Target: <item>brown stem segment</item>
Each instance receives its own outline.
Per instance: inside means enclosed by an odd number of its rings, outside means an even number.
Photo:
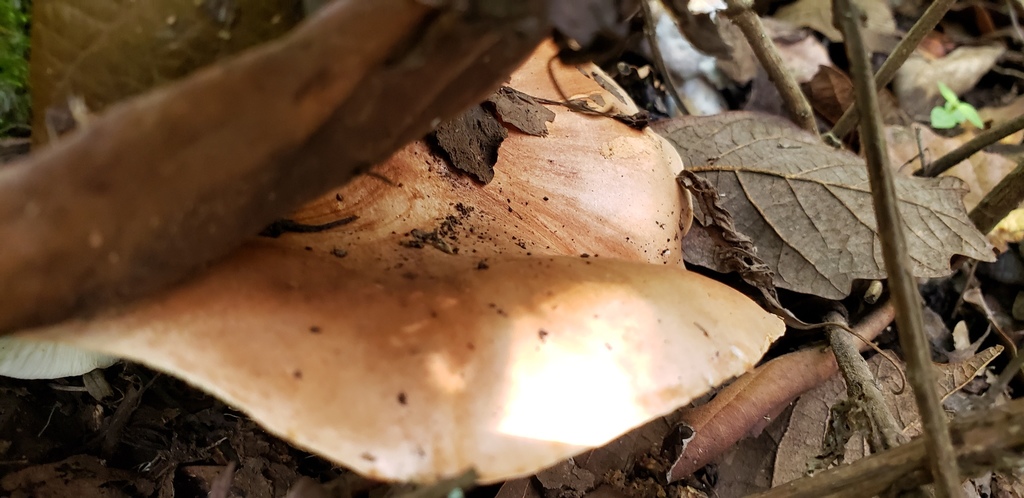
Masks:
[[[1024,114],[992,128],[978,135],[954,150],[941,157],[924,168],[915,172],[915,176],[932,177],[937,176],[967,159],[984,148],[1024,128]]]
[[[668,91],[668,95],[674,100],[676,109],[675,115],[682,115],[684,108],[684,102],[672,77],[665,63],[657,37],[657,21],[654,17],[652,8],[650,2],[653,0],[641,0],[641,5],[644,18],[644,31],[651,49],[652,54],[657,70],[661,74]]]
[[[935,492],[940,498],[961,496],[960,475],[948,429],[948,422],[940,401],[930,354],[930,346],[924,333],[921,298],[915,280],[910,272],[911,266],[890,167],[875,83],[870,71],[870,60],[864,45],[859,25],[860,11],[850,0],[833,0],[833,10],[836,22],[843,32],[855,87],[856,101],[862,115],[860,129],[884,260],[896,313],[900,342],[908,361],[908,378],[913,389],[921,417],[930,458],[930,468],[935,481]]]
[[[760,63],[778,90],[793,121],[802,128],[816,134],[818,130],[813,110],[792,73],[787,68],[770,36],[766,32],[760,19],[751,9],[750,0],[727,0],[728,9],[726,13],[740,29],[753,50]]]
[[[1024,160],[1020,160],[1015,169],[1008,174],[981,200],[977,206],[970,211],[969,217],[981,233],[989,233],[1004,218],[1013,210],[1019,207],[1024,200]]]
[[[883,88],[891,82],[897,71],[916,49],[927,34],[933,31],[935,27],[956,0],[935,0],[927,9],[889,56],[878,71],[874,79],[876,87]],[[857,125],[860,118],[858,106],[850,106],[839,119],[831,130],[831,134],[840,139],[850,133]]]
[[[443,3],[380,0],[372,2],[340,1],[327,4],[291,34],[184,79],[115,106],[87,126],[20,162],[0,171],[0,333],[53,322],[138,297],[183,278],[202,265],[228,253],[262,228],[429,131],[436,123],[485,98],[528,54],[547,33],[545,0],[475,0]]]
[[[902,433],[902,429],[889,409],[884,397],[858,347],[858,342],[853,335],[837,327],[826,327],[828,339],[840,370],[847,384],[847,396],[863,407],[879,432],[881,445],[877,450],[894,448],[905,442]],[[837,312],[830,312],[823,318],[827,322],[845,323],[845,317]]]

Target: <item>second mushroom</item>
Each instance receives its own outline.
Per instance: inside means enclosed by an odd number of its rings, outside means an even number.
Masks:
[[[102,315],[24,333],[21,340],[59,342],[134,360],[178,376],[246,412],[270,431],[298,445],[369,476],[385,479],[430,481],[474,468],[486,483],[529,473],[612,439],[630,429],[678,407],[753,366],[785,326],[739,292],[683,269],[681,238],[691,219],[690,204],[674,179],[683,166],[676,152],[650,130],[639,131],[613,119],[555,105],[547,136],[531,136],[509,128],[490,182],[484,185],[452,168],[424,142],[413,143],[367,173],[294,214],[292,221],[308,226],[351,220],[330,230],[256,238],[225,260],[170,290]],[[547,42],[511,77],[510,88],[552,101],[568,100],[626,115],[636,108],[595,66],[572,67],[555,62],[555,47]]]

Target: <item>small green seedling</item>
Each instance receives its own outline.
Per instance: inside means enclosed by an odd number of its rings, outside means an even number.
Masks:
[[[969,122],[980,129],[984,129],[984,124],[977,111],[972,105],[965,102],[961,102],[955,92],[943,83],[939,82],[938,87],[942,96],[945,100],[945,105],[934,107],[931,112],[931,127],[938,129],[951,129],[965,122]]]

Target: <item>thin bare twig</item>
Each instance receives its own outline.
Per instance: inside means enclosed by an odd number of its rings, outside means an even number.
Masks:
[[[826,327],[827,336],[841,373],[846,381],[848,397],[862,405],[872,422],[873,428],[877,429],[882,447],[875,451],[893,448],[906,442],[902,434],[902,429],[889,409],[870,369],[860,352],[851,334],[837,327]],[[837,312],[830,312],[824,318],[826,322],[845,323],[845,317]]]
[[[935,177],[958,164],[984,148],[1024,128],[1024,114],[992,128],[978,135],[954,150],[941,157],[924,168],[915,172],[915,176]]]
[[[855,87],[856,102],[864,117],[860,124],[860,129],[886,270],[895,307],[900,340],[908,361],[908,377],[913,388],[925,435],[936,494],[941,498],[960,496],[962,492],[959,469],[948,429],[948,422],[937,391],[931,359],[929,343],[924,333],[921,298],[914,278],[910,273],[911,265],[896,197],[892,171],[888,163],[887,149],[874,79],[871,75],[870,59],[864,45],[859,23],[860,11],[850,0],[833,0],[833,11],[836,23],[843,32]]]
[[[867,457],[850,464],[823,471],[813,476],[792,481],[755,496],[759,498],[836,497],[856,497],[880,495],[888,490],[902,491],[927,484],[931,481],[927,469],[930,451],[926,441],[917,439],[895,449]],[[1024,400],[1017,400],[991,410],[974,414],[953,423],[953,431],[957,434],[959,466],[972,472],[997,468],[1015,467],[1020,465],[1020,452],[1024,439]]]
[[[1013,210],[1020,206],[1024,199],[1024,160],[1020,160],[1015,169],[1008,174],[981,200],[977,206],[970,211],[969,217],[981,233],[989,233],[1004,218]]]
[[[664,61],[657,38],[657,19],[655,19],[650,2],[656,0],[642,0],[640,3],[643,9],[644,23],[644,30],[649,44],[656,68],[661,74],[667,89],[668,95],[675,101],[676,109],[675,115],[681,115],[684,108],[684,104],[681,96]]]
[[[766,32],[760,19],[751,9],[751,0],[727,0],[726,14],[740,29],[780,94],[788,112],[795,123],[802,128],[814,133],[818,130],[813,111],[807,99],[793,75],[787,68],[770,36]]]
[[[991,383],[988,390],[977,405],[982,407],[991,406],[995,403],[1000,394],[1005,390],[1011,380],[1021,372],[1022,366],[1024,366],[1024,351],[1019,351],[1015,357],[1009,362],[995,382]]]
[[[1010,19],[1013,30],[1019,41],[1024,42],[1024,30],[1021,28],[1015,6],[1011,0],[1006,0],[1006,4]]]
[[[926,10],[881,66],[874,78],[876,88],[881,88],[887,85],[895,76],[896,72],[916,49],[927,34],[931,32],[956,0],[935,0]],[[830,133],[840,139],[848,134],[857,126],[860,116],[857,106],[850,106],[836,123]]]

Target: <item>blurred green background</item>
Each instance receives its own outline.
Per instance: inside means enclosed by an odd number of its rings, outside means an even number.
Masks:
[[[28,64],[29,36],[28,31],[30,22],[31,0],[1,0],[0,5],[0,137],[13,136],[26,136],[29,132],[28,125],[31,117],[28,78],[29,73]]]

